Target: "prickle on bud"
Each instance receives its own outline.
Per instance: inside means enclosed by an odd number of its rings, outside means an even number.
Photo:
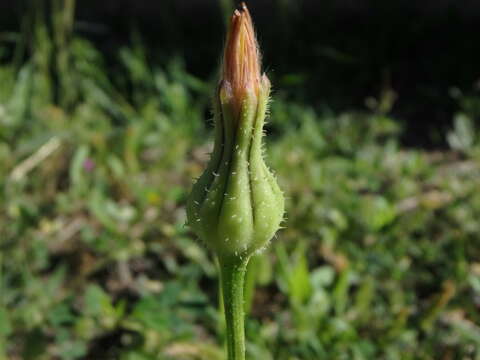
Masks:
[[[215,135],[214,149],[206,170],[196,183],[189,198],[187,208],[188,223],[203,242],[219,256],[233,256],[248,257],[253,253],[265,247],[278,229],[284,213],[284,198],[275,178],[264,162],[262,150],[263,129],[269,100],[270,83],[266,75],[261,73],[260,55],[251,18],[246,5],[242,4],[240,9],[234,12],[227,37],[220,80],[215,96],[214,107]]]

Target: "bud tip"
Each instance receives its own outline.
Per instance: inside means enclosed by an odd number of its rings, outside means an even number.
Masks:
[[[252,20],[246,4],[242,2],[239,9],[234,11],[230,24],[225,47],[223,63],[223,81],[231,91],[233,98],[240,102],[245,92],[252,89],[257,95],[261,80],[260,67],[260,56]]]

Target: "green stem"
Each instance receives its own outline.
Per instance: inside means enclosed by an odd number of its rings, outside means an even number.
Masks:
[[[248,258],[244,259],[240,259],[237,257],[232,257],[231,259],[219,259],[220,269],[220,278],[223,296],[226,325],[226,331],[228,355],[228,360],[245,360],[245,344],[244,321],[244,282],[245,274],[248,262]]]

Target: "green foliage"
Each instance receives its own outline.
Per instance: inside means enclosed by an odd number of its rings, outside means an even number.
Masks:
[[[39,22],[25,64],[6,63],[0,67],[0,359],[223,359],[223,329],[216,327],[219,317],[214,262],[185,226],[185,199],[195,176],[199,176],[211,151],[210,128],[203,126],[212,86],[188,74],[179,58],[162,65],[148,63],[148,53],[139,40],[119,53],[118,63],[122,70],[110,75],[96,47],[71,33],[62,42],[64,60],[54,61],[53,40]],[[257,272],[249,282],[258,284],[255,295],[249,292],[247,335],[249,358],[282,360],[305,359],[479,359],[480,335],[479,299],[480,295],[480,196],[479,190],[478,94],[456,96],[463,107],[447,137],[452,149],[438,152],[402,148],[398,140],[402,130],[386,111],[334,113],[319,113],[305,105],[277,99],[272,105],[268,163],[273,167],[286,194],[288,218],[272,247],[254,261]]]

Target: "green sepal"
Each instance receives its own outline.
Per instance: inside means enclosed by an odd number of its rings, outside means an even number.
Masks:
[[[265,247],[278,229],[283,218],[284,208],[284,198],[273,175],[264,162],[262,148],[263,127],[265,120],[269,98],[270,84],[267,78],[263,76],[258,92],[247,90],[239,107],[232,97],[227,84],[220,84],[215,105],[215,141],[214,150],[206,170],[194,186],[187,205],[188,222],[203,242],[219,256],[228,256],[249,257],[252,253]]]

